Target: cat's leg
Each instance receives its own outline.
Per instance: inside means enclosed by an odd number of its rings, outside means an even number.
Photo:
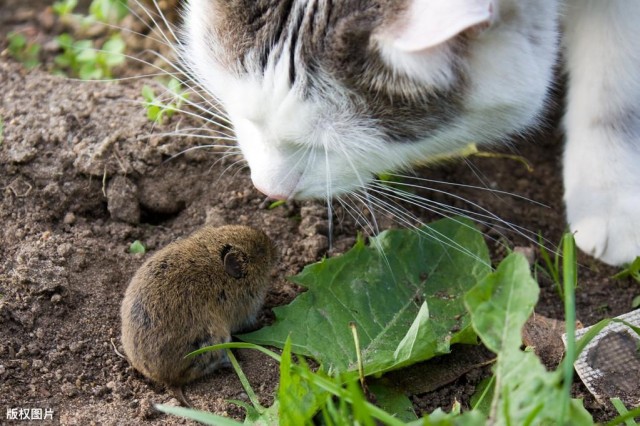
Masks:
[[[579,248],[609,264],[619,265],[630,261],[640,254],[640,2],[636,0],[568,0],[565,23],[566,60],[569,74],[568,103],[565,124],[567,139],[564,157],[564,186],[568,221]]]

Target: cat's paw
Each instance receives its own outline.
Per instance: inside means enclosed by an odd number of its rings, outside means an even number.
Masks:
[[[567,212],[568,220],[571,231],[575,233],[576,244],[583,251],[610,265],[621,265],[633,261],[635,257],[640,256],[640,192],[624,193],[620,190],[614,189],[605,193],[601,191],[589,191],[586,187],[582,190],[566,196]]]

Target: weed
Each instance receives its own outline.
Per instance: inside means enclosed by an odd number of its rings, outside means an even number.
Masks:
[[[279,200],[272,202],[268,207],[269,210],[271,210],[284,205],[286,204],[286,200]]]
[[[78,3],[77,0],[60,0],[52,4],[52,9],[55,14],[61,18],[64,19],[72,15],[73,12]]]
[[[165,118],[170,119],[175,113],[181,109],[183,105],[188,99],[189,94],[187,89],[183,89],[179,80],[173,77],[171,77],[166,84],[162,84],[169,99],[163,99],[156,95],[155,91],[148,85],[143,86],[142,91],[142,95],[145,101],[145,107],[147,111],[147,116],[152,122],[161,123]]]
[[[292,361],[291,342],[288,338],[281,356],[258,345],[246,343],[228,343],[201,349],[188,355],[193,356],[208,351],[235,348],[248,348],[261,351],[280,363],[280,383],[273,407],[266,408],[260,405],[251,386],[230,352],[230,359],[252,404],[250,405],[237,401],[229,401],[241,406],[247,410],[247,423],[261,424],[301,425],[313,424],[312,420],[316,414],[320,413],[326,424],[341,425],[372,425],[376,423],[399,426],[405,424],[394,415],[368,402],[358,383],[357,377],[346,378],[337,376],[332,378],[321,369],[314,373],[302,356],[298,358],[298,364]],[[178,415],[212,425],[239,425],[240,423],[214,414],[167,406],[155,406],[161,411]],[[336,405],[334,398],[338,401]]]
[[[558,252],[554,253],[553,260],[544,245],[544,241],[540,233],[538,237],[540,255],[544,263],[543,265],[536,264],[536,269],[542,271],[551,279],[555,286],[558,294],[562,300],[564,300],[566,291],[563,286],[563,282],[562,269],[560,268],[560,264],[562,257]],[[569,233],[565,233],[561,239],[559,247],[563,247],[567,243],[567,239],[572,238]],[[571,272],[574,274],[577,273],[577,262],[576,264],[576,271]],[[575,260],[575,251],[571,258]]]
[[[618,412],[620,416],[624,416],[629,415],[629,411],[628,410],[622,401],[618,398],[611,398],[611,402],[614,407]],[[628,426],[638,426],[638,424],[634,421],[633,417],[625,420],[625,425]]]
[[[630,277],[639,283],[640,283],[640,257],[638,257],[627,267],[617,274],[612,277],[615,279],[622,279]]]
[[[138,240],[136,240],[130,245],[129,249],[129,253],[134,254],[138,254],[142,253],[143,255],[146,251],[146,247],[143,244],[143,243]]]
[[[3,142],[4,140],[4,121],[2,117],[0,115],[0,146]]]
[[[92,40],[76,40],[69,34],[65,33],[55,38],[58,44],[64,51],[55,58],[55,63],[62,69],[68,71],[71,75],[76,76],[84,80],[105,79],[109,79],[113,76],[112,72],[115,67],[122,64],[125,58],[123,53],[125,48],[125,44],[119,34],[114,34],[103,44],[101,49],[96,49]]]
[[[640,283],[640,257],[637,257],[634,261],[630,263],[627,267],[612,277],[615,279],[625,279],[630,277],[634,279],[636,282]],[[640,307],[640,294],[632,300],[632,308],[636,308]]]
[[[92,17],[99,21],[114,24],[120,22],[129,12],[127,0],[93,0],[90,6],[89,11]]]
[[[24,65],[28,69],[34,68],[40,64],[39,55],[41,48],[40,44],[33,42],[29,42],[23,34],[12,32],[7,37],[9,42],[8,49],[9,54]]]

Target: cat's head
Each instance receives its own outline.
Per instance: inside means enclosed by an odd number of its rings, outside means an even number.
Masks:
[[[274,198],[321,198],[355,190],[382,172],[405,168],[416,162],[455,151],[468,143],[487,142],[530,125],[542,105],[554,61],[556,36],[552,1],[495,0],[190,0],[186,12],[184,58],[201,85],[223,105],[235,130],[240,148],[250,166],[252,179],[257,189]]]

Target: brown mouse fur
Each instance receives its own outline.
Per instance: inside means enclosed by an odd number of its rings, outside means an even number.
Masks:
[[[153,255],[140,267],[129,284],[121,307],[122,329],[122,340],[125,352],[132,366],[150,379],[169,386],[184,405],[189,405],[181,391],[182,385],[201,377],[228,363],[226,354],[222,351],[209,352],[185,359],[186,354],[203,347],[231,341],[231,334],[253,324],[256,315],[261,307],[270,282],[270,271],[276,260],[276,248],[264,232],[245,226],[225,226],[217,228],[205,226],[188,237],[170,244]]]

